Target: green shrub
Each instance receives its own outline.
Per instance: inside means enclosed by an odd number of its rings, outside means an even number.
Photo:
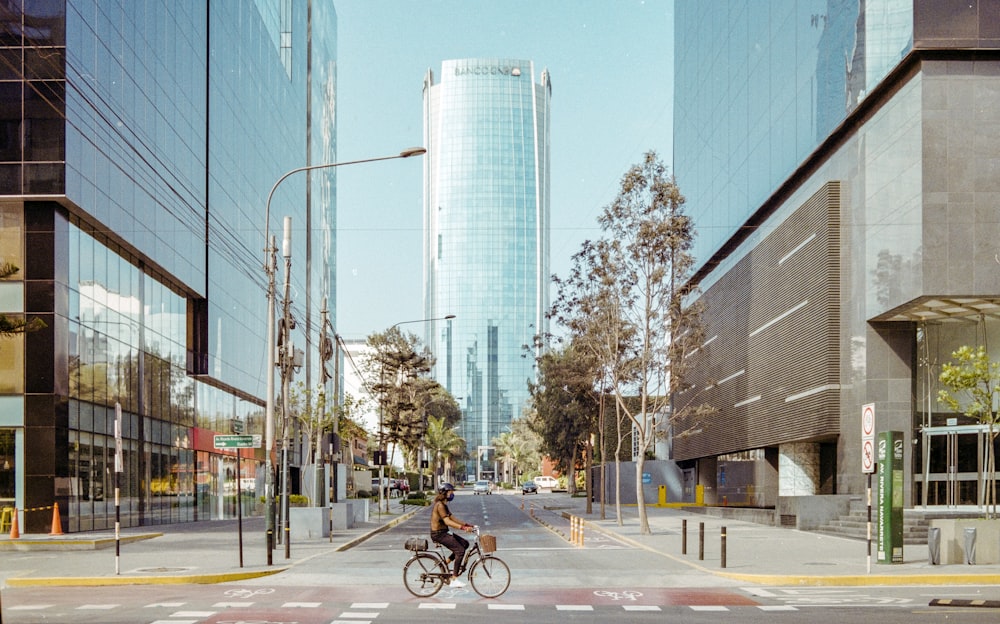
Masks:
[[[420,497],[412,497],[401,500],[401,505],[426,506],[431,503],[426,498]]]
[[[356,498],[363,499],[371,498],[373,494],[369,491],[365,490],[358,490],[355,495]]]

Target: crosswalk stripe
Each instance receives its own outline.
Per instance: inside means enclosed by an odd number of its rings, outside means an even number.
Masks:
[[[589,605],[556,605],[556,609],[559,611],[593,611],[593,606]]]
[[[696,611],[711,612],[715,612],[730,611],[727,607],[723,606],[703,605],[692,605],[689,609]]]

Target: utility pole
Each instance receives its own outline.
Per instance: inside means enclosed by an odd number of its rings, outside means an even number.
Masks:
[[[282,382],[282,412],[283,428],[282,451],[282,495],[281,502],[285,558],[290,559],[289,489],[288,485],[289,469],[288,465],[289,431],[290,427],[288,395],[289,391],[289,383],[294,362],[294,350],[292,346],[290,332],[292,325],[290,310],[291,235],[291,217],[287,215],[284,219],[284,227],[282,248],[285,261],[285,273],[282,326],[281,378]]]

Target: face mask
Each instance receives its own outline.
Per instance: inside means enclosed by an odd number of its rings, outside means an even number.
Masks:
[[[449,502],[453,501],[455,495],[453,491],[449,491],[446,500]]]

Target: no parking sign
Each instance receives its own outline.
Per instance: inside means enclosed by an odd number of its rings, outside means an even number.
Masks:
[[[871,403],[863,406],[861,423],[862,427],[862,469],[864,473],[872,473],[875,469],[875,449],[874,440],[875,418],[875,404]]]

